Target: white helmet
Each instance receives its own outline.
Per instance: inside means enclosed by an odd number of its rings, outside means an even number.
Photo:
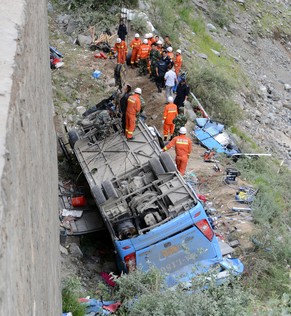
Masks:
[[[140,36],[137,32],[135,35],[135,38],[139,38]]]
[[[181,50],[179,49],[177,49],[176,53],[177,53],[181,54]]]
[[[172,52],[173,50],[173,48],[172,47],[168,47],[167,50],[168,52]]]
[[[157,43],[158,45],[162,45],[163,44],[161,40],[158,40]]]
[[[181,127],[179,131],[180,134],[186,134],[187,132],[187,131],[185,127]]]
[[[152,33],[148,33],[148,38],[152,38],[153,36],[153,34]]]
[[[168,98],[168,102],[171,103],[173,103],[174,99],[172,96],[169,96]]]
[[[116,43],[121,43],[122,39],[121,41],[121,38],[117,38],[116,41]]]
[[[146,39],[150,38],[149,37],[149,34],[147,32],[144,37]]]
[[[146,39],[144,39],[143,42],[144,44],[148,44],[148,40]]]
[[[135,93],[139,94],[143,93],[142,92],[141,88],[136,88],[135,91]]]

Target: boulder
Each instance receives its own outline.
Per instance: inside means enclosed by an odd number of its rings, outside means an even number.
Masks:
[[[77,244],[75,243],[71,243],[69,249],[71,256],[78,258],[82,258],[83,256],[83,254],[81,250]]]
[[[242,34],[242,30],[240,28],[233,24],[232,24],[230,25],[229,26],[229,32],[236,36],[241,36]]]
[[[209,22],[206,26],[209,31],[214,32],[216,31],[216,27],[212,24],[210,23]]]
[[[77,37],[77,41],[76,43],[82,47],[85,47],[86,45],[90,45],[92,41],[92,40],[91,36],[88,36],[80,34]]]

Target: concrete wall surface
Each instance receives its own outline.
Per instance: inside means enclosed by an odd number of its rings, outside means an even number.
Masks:
[[[47,4],[45,0],[1,0],[0,21],[1,40],[0,51],[0,235],[0,316],[32,316],[36,315],[53,316],[61,314],[60,274],[58,216],[58,209],[56,136],[53,124],[53,113],[49,59],[47,19]]]

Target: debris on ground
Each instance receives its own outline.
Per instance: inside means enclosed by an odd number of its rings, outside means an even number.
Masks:
[[[106,301],[88,298],[80,298],[79,301],[82,304],[86,306],[86,312],[85,316],[104,315],[108,315],[112,313],[115,313],[120,306],[121,306],[121,302],[117,301]]]

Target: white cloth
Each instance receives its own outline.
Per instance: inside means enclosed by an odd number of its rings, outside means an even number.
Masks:
[[[172,70],[168,70],[170,71],[167,71],[164,77],[166,81],[165,82],[165,86],[167,86],[171,87],[175,86],[175,82],[177,81],[177,77],[175,72]]]

